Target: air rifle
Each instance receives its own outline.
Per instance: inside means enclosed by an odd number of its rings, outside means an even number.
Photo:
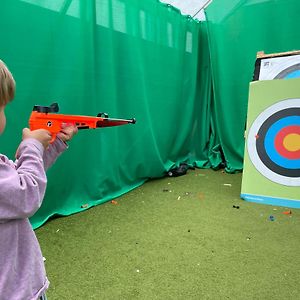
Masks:
[[[59,110],[58,103],[54,103],[49,106],[45,106],[35,105],[31,114],[29,121],[29,126],[30,130],[42,129],[46,129],[52,134],[52,138],[51,143],[55,140],[56,136],[62,129],[62,124],[71,124],[75,125],[79,129],[92,129],[106,127],[117,126],[129,124],[135,124],[136,122],[135,118],[129,119],[121,119],[109,118],[106,113],[100,113],[95,117],[90,116],[72,115],[56,114]]]

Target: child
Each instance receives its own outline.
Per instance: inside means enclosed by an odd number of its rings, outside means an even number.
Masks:
[[[77,127],[64,125],[54,142],[50,145],[51,135],[47,130],[41,129],[31,131],[27,128],[23,129],[22,141],[18,147],[15,163],[0,153],[0,300],[29,300],[46,299],[45,292],[49,284],[45,271],[42,253],[36,237],[28,218],[40,208],[45,192],[47,180],[45,170],[52,165],[61,152],[67,148],[66,142],[70,140],[77,131]],[[6,120],[4,111],[7,104],[13,99],[15,90],[15,82],[12,75],[4,63],[0,59],[0,134],[5,130]]]

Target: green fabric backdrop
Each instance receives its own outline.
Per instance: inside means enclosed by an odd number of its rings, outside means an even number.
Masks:
[[[48,105],[54,101],[60,104],[60,113],[89,115],[94,116],[100,112],[107,112],[111,118],[137,118],[137,124],[81,132],[71,141],[69,149],[48,172],[48,187],[42,208],[30,219],[34,228],[41,226],[50,216],[71,214],[114,198],[142,184],[149,178],[161,177],[171,167],[185,161],[200,167],[209,167],[214,164],[214,154],[210,152],[210,124],[211,78],[206,25],[181,15],[178,11],[157,1],[119,0],[81,1],[5,0],[1,2],[0,17],[0,56],[8,65],[15,77],[17,84],[16,98],[7,108],[7,128],[1,139],[1,151],[12,158],[20,141],[22,127],[26,128],[33,104]]]
[[[244,135],[248,97],[248,86],[252,78],[257,50],[269,53],[300,49],[300,36],[297,22],[300,10],[300,2],[296,0],[259,1],[255,0],[214,0],[206,10],[207,22],[201,23],[181,15],[179,11],[156,0],[92,0],[2,0],[0,8],[0,57],[6,62],[17,80],[17,93],[15,99],[7,108],[8,127],[0,139],[1,151],[12,158],[20,141],[22,128],[26,126],[33,104],[47,105],[55,101],[59,103],[61,113],[70,114],[95,115],[99,112],[107,112],[113,118],[137,118],[137,124],[79,132],[66,152],[48,172],[48,187],[42,208],[30,219],[35,229],[53,215],[67,215],[110,200],[142,184],[148,179],[162,176],[173,166],[185,161],[198,167],[217,168],[224,166],[228,172],[240,171],[243,165]]]
[[[221,158],[223,153],[227,172],[234,172],[243,168],[244,144],[244,134],[247,109],[249,83],[252,79],[257,51],[265,51],[265,53],[274,53],[300,49],[300,33],[299,28],[300,0],[213,0],[206,11],[209,33],[209,43],[212,67],[214,99],[212,107],[212,116],[216,135],[215,142],[215,148]]]

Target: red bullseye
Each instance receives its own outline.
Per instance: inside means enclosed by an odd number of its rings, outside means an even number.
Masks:
[[[275,141],[274,140],[275,147],[279,154],[284,157],[290,159],[299,159],[300,157],[300,142],[299,144],[300,136],[300,126],[296,125],[292,125],[294,126],[287,126],[280,130],[276,136]],[[295,141],[296,146],[295,146],[297,150],[292,149],[288,149],[285,144],[285,139],[290,135],[292,135],[299,138]]]

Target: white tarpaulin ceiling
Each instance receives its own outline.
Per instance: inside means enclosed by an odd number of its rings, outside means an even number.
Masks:
[[[205,18],[204,11],[203,9],[213,0],[160,0],[161,2],[169,4],[179,9],[183,15],[189,15],[196,19],[200,20],[204,20]]]

